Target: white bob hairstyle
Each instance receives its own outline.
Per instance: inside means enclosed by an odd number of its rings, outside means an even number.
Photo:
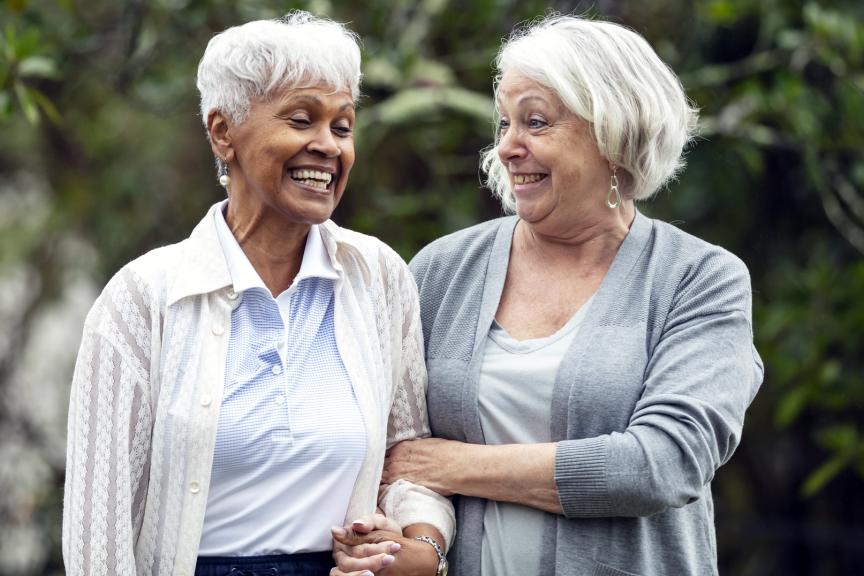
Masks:
[[[358,98],[361,74],[360,67],[361,59],[357,36],[342,24],[301,11],[292,11],[278,20],[260,20],[229,28],[213,37],[209,42],[198,67],[197,84],[201,99],[200,108],[205,128],[211,110],[219,110],[236,123],[243,123],[254,99],[266,100],[275,93],[285,89],[323,85],[336,91],[348,89],[356,103]]]
[[[572,16],[553,15],[514,32],[503,44],[496,58],[495,93],[504,74],[509,71],[521,74],[552,90],[567,109],[589,123],[601,155],[625,172],[619,172],[622,196],[628,199],[645,199],[650,197],[683,168],[683,149],[695,133],[699,112],[691,105],[678,78],[640,35],[622,25]],[[516,204],[507,172],[498,155],[498,135],[495,144],[483,152],[481,165],[487,176],[487,184],[508,213],[515,211]]]

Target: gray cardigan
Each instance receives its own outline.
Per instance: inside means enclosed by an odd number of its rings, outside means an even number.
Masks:
[[[762,383],[763,365],[752,343],[750,277],[744,264],[729,252],[638,213],[597,293],[585,319],[560,368],[553,393],[551,433],[556,445],[555,479],[564,515],[548,515],[545,529],[542,574],[605,576],[703,576],[717,573],[716,548],[710,483],[716,470],[730,458],[740,439],[745,411]],[[484,443],[477,402],[479,374],[486,336],[497,309],[506,274],[516,216],[490,221],[439,239],[422,250],[410,264],[419,288],[429,381],[428,402],[433,435],[473,443]],[[452,575],[479,576],[484,499],[457,496],[457,541],[450,553]]]

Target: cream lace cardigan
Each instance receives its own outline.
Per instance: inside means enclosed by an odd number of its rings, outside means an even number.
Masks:
[[[73,380],[68,425],[68,446],[63,518],[63,553],[68,575],[120,575],[187,576],[194,573],[208,492],[232,312],[238,301],[216,233],[214,205],[186,241],[154,250],[130,263],[112,278],[88,315]],[[426,407],[426,375],[416,287],[403,261],[382,242],[327,222],[320,227],[325,247],[340,277],[335,286],[335,325],[337,344],[357,395],[367,432],[367,451],[346,512],[346,521],[375,510],[376,503],[403,526],[422,521],[436,526],[451,543],[455,521],[450,501],[420,486],[400,481],[378,500],[378,489],[385,449],[400,440],[429,435]]]

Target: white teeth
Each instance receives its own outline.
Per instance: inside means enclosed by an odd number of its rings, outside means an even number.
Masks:
[[[541,180],[545,178],[547,174],[515,174],[513,176],[515,184],[524,184],[533,183]]]
[[[323,190],[327,189],[328,184],[322,181],[318,180],[311,179],[299,180],[295,178],[294,180],[308,186],[319,189]]]
[[[329,173],[315,170],[303,169],[295,169],[289,171],[289,175],[293,179],[304,183],[313,182],[317,184],[323,184],[323,186],[319,186],[315,185],[315,187],[325,188],[332,180],[333,175]]]

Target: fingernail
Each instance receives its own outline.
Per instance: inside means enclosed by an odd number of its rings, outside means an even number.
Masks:
[[[357,526],[363,527],[364,528],[366,527],[366,523],[361,520],[356,520],[352,522],[352,525]]]
[[[391,553],[395,553],[399,551],[401,549],[401,545],[396,542],[394,542],[390,545],[389,550]]]
[[[338,526],[334,526],[332,527],[331,528],[331,533],[334,535],[342,537],[346,535],[347,531],[343,528]]]
[[[381,562],[382,566],[387,566],[391,564],[395,561],[395,557],[391,555],[386,555],[382,558]]]
[[[374,574],[370,571],[365,571],[361,573],[361,576],[374,576]]]

